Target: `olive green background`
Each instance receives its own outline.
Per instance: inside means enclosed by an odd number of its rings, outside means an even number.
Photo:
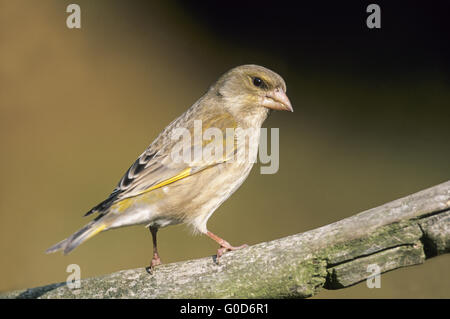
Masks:
[[[215,212],[208,224],[209,228],[233,244],[254,244],[313,229],[445,181],[450,177],[450,137],[449,126],[450,87],[445,30],[440,29],[440,20],[427,15],[427,19],[408,19],[388,9],[380,31],[364,28],[365,8],[361,3],[352,4],[342,20],[326,9],[301,10],[297,21],[294,11],[280,4],[262,12],[273,11],[273,16],[254,14],[251,7],[222,10],[200,5],[183,5],[172,0],[163,5],[121,1],[75,1],[81,6],[82,30],[70,30],[65,25],[67,1],[18,1],[0,0],[0,173],[0,291],[65,281],[67,264],[80,264],[82,278],[148,265],[151,255],[151,238],[142,225],[104,233],[88,241],[69,255],[45,255],[45,249],[73,233],[89,220],[81,216],[110,193],[126,169],[163,128],[199,98],[216,78],[231,67],[247,63],[261,64],[278,72],[284,77],[295,113],[274,112],[265,123],[266,127],[280,127],[280,169],[276,175],[260,175],[258,163],[242,187]],[[450,298],[450,256],[444,255],[417,266],[383,274],[380,289],[368,289],[364,283],[342,290],[321,292],[318,297],[347,298]],[[193,236],[183,225],[160,230],[159,237],[161,259],[166,263],[213,255],[218,246],[205,236]],[[226,17],[234,10],[239,11],[236,17]]]

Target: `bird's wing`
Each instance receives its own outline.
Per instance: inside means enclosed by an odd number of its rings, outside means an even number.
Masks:
[[[234,137],[226,134],[226,128],[237,128],[237,122],[231,114],[224,112],[203,112],[201,130],[201,138],[194,138],[195,119],[187,112],[169,125],[157,138],[138,158],[122,177],[117,186],[107,199],[87,212],[85,216],[98,212],[102,215],[110,206],[127,198],[138,196],[169,184],[176,182],[210,167],[227,161],[235,156],[237,149]],[[173,153],[175,149],[190,149],[193,160],[184,161],[180,158],[174,158]],[[214,156],[206,156],[196,159],[194,153],[199,150],[201,151],[207,148],[213,149],[217,146],[216,150],[222,150],[222,154],[217,157],[214,151],[208,152]],[[182,137],[175,141],[170,134],[181,127],[191,134],[189,139]],[[211,136],[203,138],[205,133]],[[215,129],[208,132],[211,127]]]

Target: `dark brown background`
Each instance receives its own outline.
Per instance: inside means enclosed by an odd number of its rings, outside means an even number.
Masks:
[[[143,1],[76,1],[82,10],[82,30],[69,30],[65,24],[65,7],[73,1],[18,1],[0,0],[0,145],[1,149],[0,224],[0,291],[65,281],[67,264],[80,264],[83,278],[148,265],[152,241],[142,225],[108,232],[91,240],[68,256],[43,254],[46,248],[69,235],[88,221],[81,215],[109,194],[125,170],[162,129],[196,100],[218,76],[230,68],[245,63],[261,64],[278,72],[285,78],[295,113],[274,113],[264,126],[280,128],[280,171],[274,175],[260,175],[257,166],[240,190],[218,209],[209,222],[209,228],[235,244],[253,244],[313,229],[447,180],[450,175],[450,135],[448,125],[450,113],[449,41],[447,27],[448,6],[441,2],[426,5],[409,1],[377,2],[382,7],[382,30],[368,30],[365,26],[367,1],[296,6],[279,1],[248,4],[213,2],[150,4]],[[449,255],[430,260],[424,265],[382,275],[382,289],[368,289],[364,283],[341,291],[324,291],[318,297],[417,297],[450,298]],[[217,246],[205,237],[190,235],[182,225],[160,231],[160,250],[164,263],[212,255]]]

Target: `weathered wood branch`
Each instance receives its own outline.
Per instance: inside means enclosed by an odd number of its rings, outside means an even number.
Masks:
[[[383,272],[411,265],[421,264],[428,258],[441,254],[450,252],[450,181],[317,229],[272,241],[258,244],[245,249],[224,254],[218,266],[212,257],[169,264],[158,267],[154,274],[150,275],[143,269],[126,270],[111,274],[82,280],[80,289],[72,290],[64,283],[6,293],[0,296],[4,298],[262,298],[308,297],[317,294],[321,288],[336,289],[348,287],[364,280],[373,274],[367,271],[368,265],[377,264]]]

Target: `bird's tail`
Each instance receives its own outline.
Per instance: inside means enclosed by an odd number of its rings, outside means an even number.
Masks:
[[[66,239],[58,243],[46,250],[46,253],[53,253],[63,249],[63,254],[68,254],[74,249],[85,241],[89,239],[99,233],[105,230],[107,225],[101,220],[94,220]]]

